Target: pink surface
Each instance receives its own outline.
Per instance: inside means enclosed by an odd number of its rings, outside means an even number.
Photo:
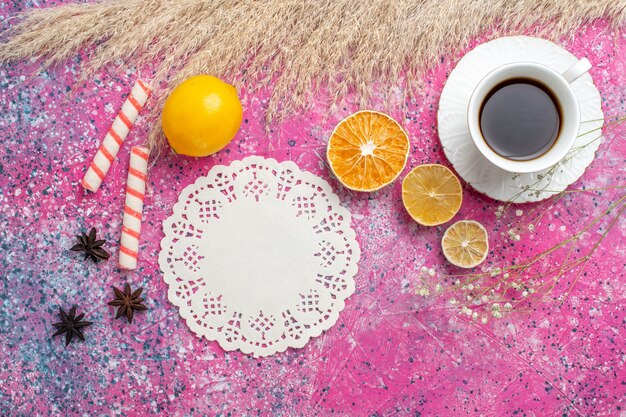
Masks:
[[[565,303],[539,303],[530,312],[513,314],[481,325],[464,318],[446,304],[447,296],[420,297],[413,293],[421,266],[434,267],[439,274],[460,272],[446,264],[438,244],[445,227],[419,228],[402,208],[399,181],[379,192],[367,195],[347,192],[328,173],[321,158],[330,131],[339,120],[359,108],[354,104],[326,118],[323,103],[265,132],[263,121],[264,96],[241,94],[245,110],[243,127],[231,145],[213,158],[197,159],[164,155],[150,170],[138,271],[122,272],[117,267],[117,247],[120,234],[126,170],[131,146],[143,143],[148,125],[141,115],[98,194],[86,195],[78,183],[137,75],[130,69],[125,73],[105,72],[86,87],[67,94],[76,79],[78,60],[31,78],[36,65],[17,64],[0,67],[1,194],[0,231],[2,249],[0,299],[0,415],[253,415],[568,416],[573,415],[626,416],[625,334],[626,330],[626,223],[622,218],[603,242]],[[334,327],[302,348],[262,359],[222,350],[216,343],[194,337],[169,301],[157,262],[162,221],[169,215],[180,191],[216,164],[227,164],[250,154],[294,161],[301,167],[327,179],[351,211],[362,254],[355,292]],[[525,258],[570,236],[622,195],[624,190],[569,195],[548,213],[537,229],[514,244],[506,236],[507,227],[493,214],[499,204],[464,186],[464,202],[457,219],[477,219],[489,229],[492,251],[485,266],[505,264]],[[605,115],[626,115],[626,33],[606,33],[602,23],[584,27],[563,45],[579,57],[587,56],[594,65],[591,73],[601,93]],[[410,133],[412,148],[407,169],[424,162],[447,164],[436,134],[437,101],[447,76],[460,56],[448,57],[427,75],[415,101],[391,112]],[[574,188],[594,188],[625,184],[626,125],[609,129],[593,164]],[[149,312],[137,315],[132,325],[114,319],[114,309],[105,305],[112,297],[111,285],[122,286],[125,281],[145,286]],[[88,341],[64,347],[61,338],[50,339],[58,305],[67,309],[76,302],[95,324],[84,331]],[[97,266],[68,251],[77,233],[96,225],[114,258]],[[579,247],[587,250],[603,231],[591,230]],[[8,5],[0,9],[3,19],[14,14],[20,7]]]

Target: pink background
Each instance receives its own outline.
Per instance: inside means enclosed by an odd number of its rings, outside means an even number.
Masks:
[[[626,344],[623,337],[626,332],[626,221],[620,220],[594,256],[566,302],[537,304],[530,312],[512,314],[484,325],[465,319],[446,303],[447,296],[419,297],[413,293],[421,266],[434,267],[438,274],[460,272],[446,264],[438,244],[445,227],[419,228],[401,207],[400,181],[374,194],[349,193],[332,179],[320,158],[334,124],[359,108],[353,104],[327,117],[323,101],[266,132],[263,123],[263,95],[252,96],[241,92],[246,118],[234,142],[213,158],[195,159],[166,154],[151,168],[138,271],[122,273],[116,266],[129,148],[145,141],[148,124],[143,116],[131,133],[99,193],[87,196],[77,184],[137,75],[133,71],[103,71],[98,78],[70,94],[80,62],[78,58],[36,76],[34,64],[17,63],[0,67],[0,175],[0,247],[0,415],[248,415],[571,416],[626,416]],[[351,213],[363,254],[354,292],[335,326],[303,348],[261,359],[221,349],[216,343],[195,338],[168,300],[157,262],[162,221],[169,215],[180,191],[216,164],[227,164],[250,154],[292,161],[329,181]],[[513,244],[506,236],[506,220],[498,222],[494,213],[499,204],[464,185],[464,204],[456,219],[472,218],[482,222],[490,232],[491,253],[485,265],[500,265],[523,259],[570,236],[625,192],[621,190],[570,195],[549,211],[537,230]],[[626,115],[626,32],[609,32],[601,21],[584,27],[562,45],[580,57],[587,56],[594,65],[591,74],[601,93],[605,115]],[[412,145],[407,172],[412,166],[427,162],[447,164],[436,134],[436,114],[439,97],[447,75],[473,43],[436,66],[426,77],[416,100],[390,113],[409,131]],[[625,184],[626,126],[607,129],[595,161],[574,188],[593,188]],[[112,298],[111,285],[122,286],[124,282],[145,286],[149,312],[137,315],[132,326],[114,318],[114,310],[105,303]],[[85,330],[87,341],[65,347],[62,338],[51,339],[59,305],[67,309],[76,303],[95,324]],[[74,244],[74,235],[96,225],[113,257],[106,263],[82,262],[80,256],[67,250]],[[9,2],[0,7],[0,17],[4,20],[32,3]],[[602,232],[592,228],[580,246],[584,253]]]

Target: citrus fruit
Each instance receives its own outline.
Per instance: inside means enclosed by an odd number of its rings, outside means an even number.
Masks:
[[[417,223],[427,226],[433,226],[445,223],[454,217],[462,204],[462,189],[459,180],[447,167],[436,164],[426,164],[415,167],[404,179],[402,185],[402,200],[407,211]]]
[[[463,220],[455,223],[448,228],[444,234],[441,242],[444,255],[448,261],[454,265],[464,268],[472,268],[478,265],[484,261],[488,253],[489,248],[487,230],[479,223],[472,220]]]
[[[198,75],[187,79],[173,90],[166,100],[162,112],[162,129],[172,148],[176,153],[198,157],[210,155],[224,148],[235,136],[241,124],[242,118],[242,107],[234,87],[215,77],[208,75]]]
[[[344,119],[336,126],[329,139],[327,149],[327,158],[332,172],[343,185],[350,189],[358,191],[375,191],[394,181],[405,167],[410,146],[408,136],[399,124],[392,118],[382,113],[374,111],[360,111]]]

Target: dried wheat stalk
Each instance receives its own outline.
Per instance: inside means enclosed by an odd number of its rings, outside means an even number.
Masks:
[[[445,54],[466,46],[469,39],[488,30],[494,36],[534,28],[537,34],[553,38],[569,33],[583,23],[598,18],[608,18],[616,27],[626,22],[626,0],[364,0],[111,0],[93,4],[74,4],[28,11],[4,34],[5,40],[0,46],[0,63],[38,57],[46,67],[59,63],[89,45],[97,44],[83,67],[81,82],[108,65],[158,65],[153,84],[165,86],[157,94],[158,104],[153,113],[155,120],[168,90],[193,74],[210,73],[253,92],[272,84],[272,94],[268,109],[268,121],[307,107],[312,93],[322,86],[329,92],[328,105],[338,104],[349,92],[355,92],[362,105],[366,105],[375,85],[381,86],[383,97],[397,87],[408,93],[416,90],[421,73]],[[149,141],[153,147],[161,143],[159,123],[155,123]]]

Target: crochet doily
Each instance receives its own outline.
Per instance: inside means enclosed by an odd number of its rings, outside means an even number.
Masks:
[[[165,236],[162,241],[159,263],[169,290],[167,295],[195,334],[217,341],[226,350],[239,350],[257,356],[267,356],[290,347],[298,348],[333,325],[344,306],[344,300],[353,293],[360,251],[351,226],[351,214],[340,203],[327,182],[311,173],[302,171],[292,161],[280,162],[260,157],[249,157],[228,166],[215,166],[209,173],[182,191],[171,215],[163,224]]]

